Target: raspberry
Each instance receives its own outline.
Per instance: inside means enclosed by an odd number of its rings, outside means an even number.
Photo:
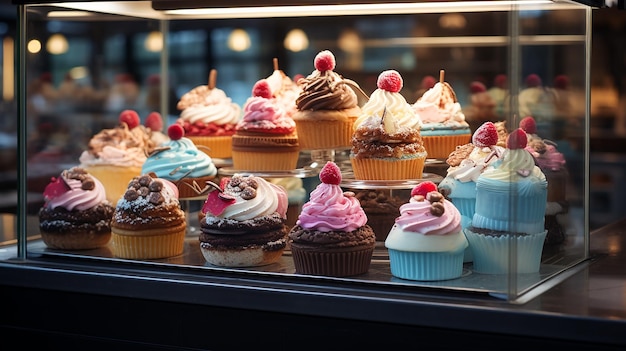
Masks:
[[[337,165],[333,161],[328,161],[322,169],[319,175],[320,180],[326,184],[339,185],[342,179],[341,171]]]
[[[140,120],[139,116],[136,111],[132,110],[125,110],[120,113],[119,118],[119,122],[127,124],[128,128],[132,129],[136,127],[140,124]]]
[[[45,200],[53,199],[62,194],[70,190],[70,188],[62,177],[57,177],[59,178],[52,177],[50,182],[45,188],[43,193]]]
[[[161,131],[163,127],[163,121],[162,117],[160,113],[155,111],[156,112],[152,112],[148,115],[144,124],[145,126],[153,131]]]
[[[272,95],[271,89],[267,80],[263,79],[258,81],[257,81],[253,87],[252,91],[252,95],[269,99],[273,96]]]
[[[329,50],[320,51],[316,56],[314,60],[314,66],[317,70],[321,72],[334,70],[336,64],[334,55]]]
[[[538,87],[542,85],[542,81],[540,77],[536,74],[531,74],[526,77],[525,82],[527,87]]]
[[[508,149],[523,149],[525,148],[527,144],[528,138],[526,134],[521,128],[518,128],[509,134],[507,138],[506,143]]]
[[[470,84],[470,92],[474,94],[476,93],[485,92],[486,90],[486,88],[484,84],[478,81],[475,81]]]
[[[498,134],[496,126],[493,122],[488,121],[484,123],[475,131],[472,137],[472,143],[479,147],[484,147],[496,145],[498,141]]]
[[[438,191],[437,185],[431,181],[425,181],[420,183],[413,188],[411,192],[411,196],[420,195],[426,197],[427,194],[434,191]]]
[[[519,127],[523,130],[528,134],[536,134],[536,123],[533,117],[531,116],[525,116],[519,123]]]
[[[168,129],[168,136],[173,140],[178,140],[182,138],[185,134],[185,132],[182,126],[178,124],[172,124]]]
[[[403,79],[397,71],[393,70],[386,70],[381,73],[378,77],[377,82],[377,87],[383,90],[395,93],[399,92],[403,86]]]

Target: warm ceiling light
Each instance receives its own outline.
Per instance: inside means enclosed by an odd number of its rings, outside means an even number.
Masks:
[[[362,51],[363,44],[361,39],[358,33],[353,29],[345,29],[340,35],[338,39],[338,47],[342,50],[349,53],[358,53]]]
[[[89,75],[89,70],[84,66],[78,66],[69,70],[68,75],[74,80],[79,80],[85,78]]]
[[[160,52],[163,48],[163,36],[161,32],[159,31],[151,31],[147,36],[144,43],[144,46],[148,52]]]
[[[466,24],[466,20],[464,16],[460,14],[456,13],[450,13],[444,14],[439,18],[439,27],[446,29],[461,29],[465,28]]]
[[[33,39],[28,42],[27,47],[28,52],[32,53],[33,54],[39,53],[42,47],[41,43],[40,41],[36,39]]]
[[[241,29],[234,29],[229,35],[227,44],[230,49],[238,52],[247,50],[251,46],[251,42],[250,38],[248,34],[245,30]]]
[[[63,54],[67,52],[69,48],[68,40],[61,34],[53,34],[48,40],[46,44],[46,49],[50,54],[57,55]]]
[[[93,16],[94,14],[90,12],[84,11],[51,11],[46,15],[50,18],[60,18],[81,17],[86,17]]]
[[[289,31],[284,40],[284,47],[288,50],[293,52],[297,52],[302,51],[308,48],[309,44],[308,38],[306,34],[303,30],[299,29],[293,29]]]

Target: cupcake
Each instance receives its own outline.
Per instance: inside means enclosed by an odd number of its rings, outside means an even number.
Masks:
[[[127,185],[127,190],[123,196],[117,203],[111,224],[113,253],[116,257],[132,259],[154,259],[172,257],[183,253],[187,221],[178,199],[178,187],[166,179],[156,178],[146,174],[133,178]]]
[[[360,109],[358,105],[358,99],[354,89],[359,87],[356,83],[341,76],[333,71],[335,67],[335,57],[330,51],[324,50],[316,55],[314,62],[315,69],[309,76],[300,79],[298,83],[302,90],[296,101],[297,110],[293,115],[301,148],[307,150],[338,149],[347,149],[351,146],[352,125],[360,114]]]
[[[169,180],[178,187],[179,199],[195,198],[200,196],[205,197],[211,187],[205,183],[214,179],[217,175],[217,169],[210,156],[199,150],[193,142],[184,136],[184,130],[182,126],[178,124],[172,124],[168,129],[168,134],[170,141],[163,143],[152,152],[148,157],[142,167],[142,174],[148,174],[153,173],[159,178]]]
[[[289,117],[285,110],[272,99],[272,92],[267,79],[257,81],[252,90],[252,96],[245,102],[243,118],[236,126],[236,132],[232,137],[232,152],[233,168],[239,170],[264,171],[284,171],[296,169],[299,156],[299,146],[295,123],[293,119]]]
[[[300,87],[278,67],[278,61],[275,57],[273,60],[274,66],[274,71],[266,80],[270,87],[272,94],[271,99],[285,111],[290,118],[297,111],[296,100],[301,91]]]
[[[541,169],[535,165],[533,157],[525,148],[527,144],[527,134],[519,128],[509,134],[507,141],[507,147],[501,159],[495,163],[494,167],[483,172],[476,181],[476,195],[475,212],[471,223],[465,230],[473,255],[473,267],[476,272],[492,274],[505,274],[509,272],[509,244],[515,240],[517,261],[516,273],[535,273],[539,271],[544,240],[546,236],[544,225],[544,217],[547,201],[547,181]]]
[[[105,187],[107,200],[115,205],[125,192],[127,184],[133,177],[141,175],[141,170],[148,154],[152,152],[156,146],[151,135],[151,130],[141,125],[137,112],[130,110],[125,110],[120,113],[118,126],[111,129],[104,129],[92,137],[88,144],[88,148],[79,156],[80,167],[99,180]]]
[[[215,86],[217,71],[213,69],[210,73],[208,85],[201,85],[184,94],[176,105],[181,112],[176,123],[181,124],[185,131],[185,135],[197,145],[201,151],[208,153],[212,158],[230,158],[232,154],[232,136],[235,132],[235,127],[241,117],[241,108],[228,97],[224,91]]]
[[[535,159],[535,164],[539,167],[546,177],[547,183],[547,203],[545,218],[545,227],[548,231],[546,238],[546,244],[561,244],[565,239],[565,230],[559,219],[560,215],[567,213],[568,209],[567,192],[569,173],[566,167],[566,161],[562,153],[558,151],[556,143],[547,139],[543,139],[536,134],[536,126],[533,117],[527,116],[520,121],[520,128],[524,130],[529,136],[526,148]]]
[[[459,145],[463,145],[469,142],[471,138],[471,131],[463,113],[454,91],[450,85],[444,81],[444,71],[440,71],[440,81],[437,83],[412,105],[416,113],[422,121],[422,125],[420,130],[424,143],[429,158],[444,159]]]
[[[341,181],[341,173],[338,166],[333,162],[329,161],[323,167],[319,176],[321,183],[311,192],[309,201],[304,204],[295,226],[289,231],[289,241],[296,271],[300,274],[341,277],[358,275],[368,272],[376,241],[376,237],[371,227],[367,225],[367,217],[360,204],[352,192],[344,192],[339,185]]]
[[[75,250],[92,249],[106,246],[111,238],[111,219],[113,215],[114,208],[106,198],[105,189],[101,182],[81,168],[75,167],[68,170],[63,170],[58,178],[53,177],[44,190],[44,204],[38,213],[40,233],[43,240],[47,247],[54,249]]]
[[[504,152],[504,148],[497,146],[498,138],[496,126],[491,122],[485,122],[482,126],[477,129],[472,138],[472,142],[458,147],[455,151],[450,154],[446,161],[449,166],[446,175],[438,185],[438,191],[451,201],[460,212],[462,221],[462,227],[466,228],[471,221],[474,214],[476,194],[476,181],[479,175],[492,166],[501,157]],[[472,259],[471,250],[467,248],[464,261],[468,263]]]
[[[420,134],[420,121],[404,98],[399,92],[402,88],[403,82],[399,72],[392,70],[381,72],[376,83],[378,87],[371,95],[370,99],[362,108],[362,112],[354,124],[354,129],[350,159],[355,179],[360,180],[395,180],[418,179],[422,177],[424,165],[427,155]]]
[[[222,267],[250,267],[267,265],[279,261],[287,244],[287,235],[289,228],[285,225],[288,200],[285,189],[271,183],[260,177],[235,174],[229,178],[223,178],[219,186],[215,185],[216,189],[210,192],[201,211],[206,214],[200,225],[201,232],[199,238],[202,255],[209,264]]]
[[[385,246],[389,251],[390,268],[393,276],[404,279],[424,281],[447,280],[461,277],[463,271],[463,261],[464,251],[468,244],[461,227],[461,215],[454,205],[444,198],[442,194],[437,191],[437,187],[432,181],[424,181],[412,189],[410,201],[400,207],[400,214],[385,241]]]
[[[384,242],[390,230],[393,226],[398,215],[400,206],[406,202],[410,196],[410,189],[394,189],[385,188],[381,189],[346,189],[349,191],[353,191],[365,213],[368,219],[367,223],[373,230],[376,235],[376,240],[380,242]]]

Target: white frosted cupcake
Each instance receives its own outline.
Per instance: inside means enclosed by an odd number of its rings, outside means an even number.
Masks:
[[[433,182],[425,181],[416,186],[412,191],[410,201],[400,207],[400,214],[385,241],[389,254],[391,274],[397,277],[410,280],[431,281],[459,278],[463,272],[463,263],[464,251],[468,244],[461,227],[461,215],[457,209],[437,191],[437,187]]]

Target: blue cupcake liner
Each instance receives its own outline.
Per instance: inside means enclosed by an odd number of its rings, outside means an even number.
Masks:
[[[426,281],[448,280],[458,278],[463,274],[463,265],[464,249],[457,250],[456,252],[408,252],[389,249],[390,268],[393,276],[400,278],[409,280]]]

